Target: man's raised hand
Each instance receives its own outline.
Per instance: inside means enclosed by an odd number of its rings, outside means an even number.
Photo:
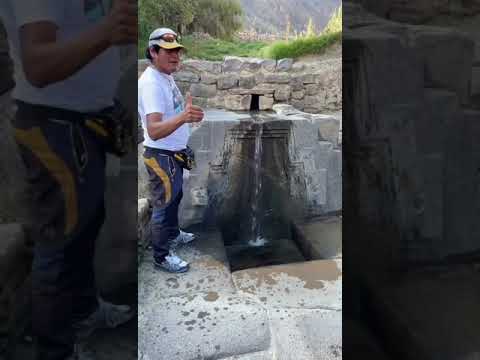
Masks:
[[[192,97],[190,93],[187,93],[186,96],[184,115],[185,122],[188,123],[199,122],[203,120],[204,114],[203,110],[199,107],[192,104]]]

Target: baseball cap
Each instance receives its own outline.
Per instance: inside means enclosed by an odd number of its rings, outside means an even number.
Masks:
[[[176,39],[178,35],[174,31],[168,28],[158,28],[152,32],[149,37],[149,41],[148,46],[150,47],[154,45],[157,45],[165,49],[169,49],[184,48],[184,46],[178,43]],[[169,35],[171,36],[164,36]]]

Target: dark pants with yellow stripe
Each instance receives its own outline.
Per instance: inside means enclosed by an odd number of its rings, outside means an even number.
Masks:
[[[183,169],[174,158],[171,152],[153,148],[145,147],[144,160],[149,176],[150,191],[153,207],[151,222],[152,236],[152,241],[154,253],[154,257],[157,262],[162,262],[169,251],[169,243],[179,235],[178,212],[180,203],[183,196],[182,185],[183,187]]]
[[[73,323],[84,318],[94,311],[98,305],[97,301],[93,265],[95,241],[104,221],[105,153],[97,132],[73,113],[61,110],[35,106],[18,102],[18,111],[14,120],[15,136],[26,168],[27,184],[31,214],[31,236],[35,244],[32,271],[32,324],[36,342],[36,358],[52,360],[64,359],[73,352],[74,336]]]

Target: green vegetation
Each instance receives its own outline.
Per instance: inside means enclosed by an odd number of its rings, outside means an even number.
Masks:
[[[315,34],[312,21],[310,20],[307,29],[307,33],[305,37],[297,39],[293,41],[279,41],[274,43],[269,46],[264,48],[261,52],[264,57],[276,59],[287,58],[297,58],[304,55],[319,54],[323,53],[325,49],[334,44],[341,41],[342,35],[342,7],[340,6],[334,13],[327,24],[325,28],[319,36]]]
[[[171,0],[167,1],[149,0],[139,0],[138,4],[139,14],[138,18],[139,24],[139,37],[143,40],[147,39],[150,32],[159,27],[169,27],[177,31],[182,32],[186,27],[188,25],[192,23],[194,19],[195,5],[193,0]]]
[[[243,13],[241,6],[238,0],[171,0],[167,1],[149,0],[139,0],[139,44],[140,56],[144,56],[143,55],[149,34],[156,28],[161,27],[169,27],[181,34],[185,34],[195,32],[205,32],[215,37],[223,39],[231,39],[234,33],[241,29]]]
[[[300,38],[296,40],[288,42],[283,41],[279,42],[276,42],[262,50],[263,57],[276,59],[289,58],[297,58],[305,55],[320,54],[324,52],[324,50],[333,44],[341,41],[342,33],[332,33],[330,34],[323,34],[319,36]]]
[[[181,42],[188,48],[187,57],[210,60],[222,60],[226,55],[246,57],[264,57],[277,59],[284,58],[296,58],[304,55],[315,54],[321,54],[328,46],[341,41],[342,19],[342,7],[336,10],[323,31],[316,35],[312,19],[309,20],[306,34],[293,40],[280,41],[270,44],[263,42],[247,42],[233,39],[234,34],[241,29],[243,12],[238,0],[171,0],[167,1],[149,0],[139,0],[139,32],[138,53],[140,58],[144,58],[149,34],[156,28],[165,26],[173,29],[182,35]],[[214,39],[198,39],[191,36],[192,32],[201,32],[210,34]],[[287,25],[286,34],[287,39],[291,37],[291,26],[290,21]]]
[[[261,42],[254,42],[232,41],[215,39],[207,40],[194,40],[191,36],[187,36],[181,41],[188,48],[187,57],[216,61],[223,60],[224,56],[228,55],[232,56],[249,57],[257,57],[261,55],[261,50],[268,44]]]
[[[187,50],[186,57],[214,61],[218,61],[223,60],[224,56],[228,55],[232,56],[249,57],[258,57],[262,56],[262,49],[266,47],[269,44],[262,42],[250,42],[234,40],[230,41],[230,40],[211,39],[207,40],[196,39],[187,35],[180,40]],[[140,59],[145,58],[145,52],[147,45],[147,39],[140,39],[138,46],[138,55]]]
[[[195,3],[197,4],[194,17],[194,20],[188,27],[189,32],[202,32],[207,33],[216,38],[231,40],[234,33],[242,28],[242,23],[243,11],[240,4],[237,0],[197,0]]]
[[[307,38],[312,37],[316,35],[315,30],[315,29],[312,18],[310,16],[309,21],[307,27],[306,36]]]
[[[342,31],[342,23],[343,18],[342,13],[342,6],[340,6],[333,14],[323,31],[322,33],[324,34],[337,33],[341,33]]]

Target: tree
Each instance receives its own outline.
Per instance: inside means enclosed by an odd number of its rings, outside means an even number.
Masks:
[[[139,0],[139,28],[141,36],[147,36],[153,30],[158,27],[169,27],[178,31],[181,33],[185,27],[192,23],[194,18],[195,5],[196,1],[194,0],[171,0],[167,1],[149,0]]]
[[[169,27],[175,30],[181,34],[197,31],[206,32],[213,36],[223,38],[229,38],[237,31],[241,29],[243,17],[243,10],[238,0],[170,0],[166,1],[160,0],[139,0],[139,32],[141,43],[145,41],[151,31],[158,27]]]
[[[215,37],[222,38],[231,38],[234,33],[242,28],[243,22],[243,10],[238,0],[198,0],[196,3],[194,20],[189,27],[189,31],[196,31],[205,32]]]

